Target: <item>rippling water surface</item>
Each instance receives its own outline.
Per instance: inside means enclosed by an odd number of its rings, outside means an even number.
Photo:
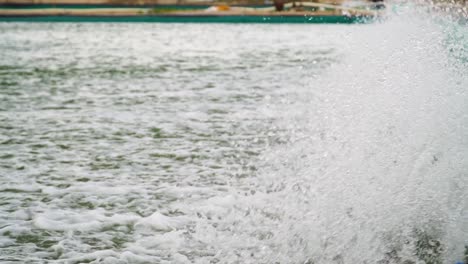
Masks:
[[[415,19],[407,22],[391,19],[385,22],[366,25],[256,25],[86,24],[0,24],[0,261],[35,263],[362,263],[415,263],[422,260],[428,263],[444,263],[463,259],[467,236],[467,182],[468,130],[466,56],[467,31],[452,25],[435,24]]]

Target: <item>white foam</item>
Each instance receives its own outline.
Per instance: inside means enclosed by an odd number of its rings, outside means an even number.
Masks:
[[[1,237],[0,240],[0,247],[7,247],[12,245],[16,242],[14,240],[9,238],[3,237]]]
[[[51,210],[34,216],[33,222],[35,227],[48,230],[63,231],[96,231],[108,226],[133,224],[142,217],[132,214],[115,214],[107,217],[104,210],[93,210],[82,212],[77,212],[66,210]]]
[[[0,187],[0,192],[40,192],[41,190],[40,186],[36,184],[5,184],[1,186]]]
[[[135,228],[140,229],[150,229],[158,231],[170,231],[175,230],[182,226],[186,221],[181,217],[169,217],[158,212],[154,212],[152,215],[139,219],[135,224]]]

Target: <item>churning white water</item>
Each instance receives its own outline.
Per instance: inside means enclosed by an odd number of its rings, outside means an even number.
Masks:
[[[361,25],[174,25],[138,24],[0,24],[0,262],[5,263],[316,263],[453,263],[466,261],[468,238],[468,31],[464,13],[453,19],[407,5],[392,6],[383,20]]]
[[[280,127],[287,127],[291,138],[288,143],[268,150],[262,155],[266,164],[260,172],[254,188],[257,192],[252,199],[256,205],[246,211],[256,213],[249,223],[259,223],[258,219],[269,218],[267,253],[261,259],[268,263],[361,263],[454,263],[463,259],[468,238],[467,191],[468,110],[467,106],[468,68],[466,63],[467,29],[457,29],[456,25],[430,21],[413,12],[404,12],[403,16],[389,17],[386,21],[363,27],[348,28],[342,39],[342,61],[330,67],[326,73],[310,81],[300,92],[300,99],[295,97],[292,108],[285,108]],[[447,48],[453,33],[460,41],[455,48]]]

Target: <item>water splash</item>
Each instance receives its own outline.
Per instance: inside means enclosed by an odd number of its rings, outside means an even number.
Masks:
[[[265,262],[296,263],[418,263],[452,263],[463,258],[467,235],[467,164],[468,137],[466,106],[468,81],[466,73],[466,29],[450,20],[437,21],[421,16],[431,14],[407,9],[396,15],[391,14],[381,23],[355,29],[342,41],[347,44],[344,60],[330,69],[329,73],[310,85],[307,92],[310,101],[297,116],[288,116],[283,125],[299,120],[291,134],[295,139],[285,147],[272,150],[266,157],[271,167],[259,176],[271,187],[258,195],[266,195],[274,215],[280,219],[270,227],[273,233],[268,241],[272,249]]]
[[[466,258],[468,194],[467,190],[468,116],[466,109],[468,80],[466,59],[468,32],[457,20],[413,7],[397,6],[398,12],[390,14],[381,22],[366,26],[349,28],[343,39],[343,61],[332,66],[328,71],[301,89],[293,109],[287,108],[278,110],[280,117],[277,126],[287,129],[289,140],[287,144],[271,148],[262,155],[263,164],[257,176],[253,179],[246,198],[237,197],[231,208],[237,213],[231,213],[218,224],[225,227],[212,230],[205,226],[195,234],[202,237],[206,234],[216,238],[211,244],[218,245],[219,259],[237,260],[246,263],[453,263]]]

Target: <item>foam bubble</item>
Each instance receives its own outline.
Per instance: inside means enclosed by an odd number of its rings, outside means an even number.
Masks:
[[[63,231],[96,231],[108,226],[133,224],[142,217],[132,214],[117,214],[106,216],[106,212],[103,210],[93,210],[82,212],[77,212],[66,210],[50,210],[34,216],[33,222],[35,227],[48,230]]]

